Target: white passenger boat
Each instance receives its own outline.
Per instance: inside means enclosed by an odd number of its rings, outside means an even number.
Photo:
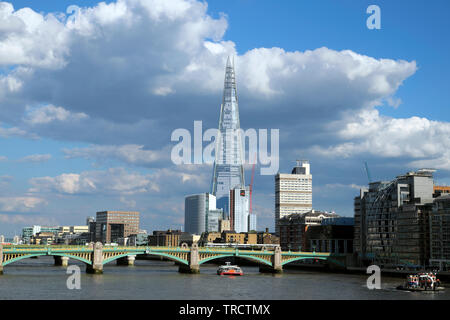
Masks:
[[[445,289],[445,288],[441,286],[440,280],[437,278],[435,273],[419,273],[417,274],[411,274],[407,276],[407,280],[404,284],[397,287],[398,290],[417,291],[441,291]]]
[[[230,262],[226,262],[226,265],[223,265],[218,268],[217,273],[219,275],[234,275],[239,276],[243,275],[242,269],[239,266],[235,265],[231,265]]]

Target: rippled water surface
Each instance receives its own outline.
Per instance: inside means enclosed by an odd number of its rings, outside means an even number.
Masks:
[[[419,293],[399,291],[394,288],[401,283],[403,279],[382,277],[382,290],[367,290],[366,285],[367,276],[361,275],[338,274],[293,270],[286,270],[282,275],[263,274],[259,272],[257,267],[242,267],[245,275],[241,277],[216,276],[217,265],[201,265],[201,274],[193,275],[178,273],[178,267],[171,262],[137,260],[135,267],[117,266],[113,263],[104,266],[104,273],[100,275],[86,274],[84,265],[70,259],[70,263],[81,267],[81,290],[68,290],[66,283],[69,276],[65,268],[54,266],[52,257],[41,257],[37,259],[26,259],[4,267],[4,274],[0,276],[0,299],[168,299],[231,299],[235,300],[250,299],[391,299],[450,299],[450,287],[445,292],[429,293]]]

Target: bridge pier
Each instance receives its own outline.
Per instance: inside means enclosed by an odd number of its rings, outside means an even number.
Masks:
[[[69,257],[61,256],[54,256],[54,265],[56,266],[60,266],[67,267],[68,265]]]
[[[281,250],[280,246],[276,246],[275,249],[274,255],[272,257],[272,267],[260,265],[259,270],[262,273],[281,273],[283,272],[281,258]]]
[[[178,271],[181,273],[197,274],[200,273],[200,270],[198,265],[193,267],[185,265],[179,265],[179,267]]]
[[[133,255],[128,255],[130,256],[123,257],[116,260],[117,261],[116,263],[117,265],[126,266],[134,266],[135,258],[137,256]]]
[[[181,264],[179,267],[179,272],[182,273],[189,273],[193,274],[200,273],[199,264],[199,251],[198,246],[195,242],[191,247],[188,262],[189,260],[189,265],[185,265]]]
[[[97,242],[93,247],[92,259],[92,263],[91,265],[87,265],[86,272],[86,273],[95,274],[102,274],[103,272],[103,256],[102,249],[103,251],[103,246],[101,242]]]

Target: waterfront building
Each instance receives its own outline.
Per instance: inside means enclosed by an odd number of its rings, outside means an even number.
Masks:
[[[429,224],[430,232],[430,265],[438,268],[443,271],[450,271],[450,194],[444,194],[435,199],[432,211],[430,214]]]
[[[31,227],[26,227],[22,229],[22,240],[24,244],[29,244],[30,242],[30,240],[33,235],[33,228]]]
[[[298,214],[308,212],[312,210],[312,176],[310,172],[310,163],[306,160],[298,160],[296,165],[290,174],[278,173],[275,177],[275,231],[278,236],[279,234],[279,220],[284,217],[291,214]]]
[[[256,232],[246,232],[245,235],[244,243],[247,244],[257,244],[258,242],[258,236]]]
[[[181,241],[180,240],[181,236],[185,234],[185,233],[180,230],[176,230],[168,229],[170,230],[162,231],[153,231],[153,234],[148,236],[148,245],[151,246],[158,246],[175,247],[179,246]]]
[[[61,226],[59,227],[59,231],[58,235],[60,235],[66,233],[70,233],[70,227],[68,226]]]
[[[148,245],[148,235],[146,230],[139,230],[139,232],[138,233],[134,235],[130,235],[128,238],[128,245],[131,246],[144,246]]]
[[[245,242],[246,234],[244,233],[240,233],[232,231],[224,231],[221,236],[222,240],[223,243],[227,243],[244,244]]]
[[[185,220],[184,231],[193,234],[201,234],[205,232],[219,231],[220,222],[223,218],[223,209],[216,209],[216,197],[209,193],[204,193],[200,194],[190,195],[185,198]]]
[[[22,243],[27,244],[47,242],[51,243],[64,244],[83,244],[90,241],[90,239],[87,226],[56,226],[52,227],[35,225],[31,227],[26,227],[22,229]],[[18,239],[15,243],[21,242]]]
[[[231,230],[238,233],[243,232],[249,232],[249,187],[245,187],[241,186],[230,190],[230,194],[229,201],[230,201],[229,208],[229,213],[230,220]]]
[[[331,213],[314,210],[304,213],[287,215],[279,220],[279,237],[282,250],[287,250],[304,251],[307,247],[305,233],[308,227],[312,225],[321,225],[325,219],[339,217],[335,212]]]
[[[243,165],[244,157],[242,139],[240,129],[239,110],[234,65],[228,57],[226,68],[222,104],[221,103],[219,122],[219,135],[216,146],[212,180],[212,194],[216,196],[217,202],[217,208],[224,209],[224,219],[229,219],[230,190],[240,186],[244,186],[244,170]]]
[[[434,188],[432,174],[434,170],[422,169],[415,172],[409,172],[390,181],[383,181],[370,183],[369,188],[360,189],[360,195],[354,200],[355,216],[355,234],[354,249],[363,263],[374,263],[385,266],[410,265],[418,265],[423,266],[428,264],[430,235],[429,230],[429,216],[432,208]]]
[[[94,217],[87,217],[86,222],[87,227],[88,225],[89,241],[90,242],[95,242],[96,238],[96,222]]]
[[[215,232],[203,233],[200,242],[201,245],[205,245],[208,243],[213,243],[234,244],[258,244],[258,234],[255,232],[242,232],[240,233],[232,231],[225,231],[221,233]]]
[[[194,234],[190,234],[186,232],[185,232],[181,234],[179,240],[179,245],[185,243],[189,246],[193,246],[191,245],[195,243],[199,243],[201,237],[202,236]]]
[[[24,244],[28,244],[32,243],[33,239],[32,238],[36,236],[39,233],[52,233],[56,237],[60,231],[60,227],[58,226],[54,227],[35,225],[31,226],[33,227],[26,227],[22,229],[22,239]]]
[[[222,238],[222,236],[223,232],[208,232],[210,233],[206,233],[203,235],[204,243],[202,244],[208,243],[212,243],[221,242]]]
[[[325,252],[345,254],[353,253],[354,225],[354,219],[347,217],[336,217],[323,219],[320,225],[311,225],[305,230],[306,245],[303,251],[316,252]]]
[[[30,244],[41,245],[47,245],[52,244],[56,241],[55,240],[56,237],[54,232],[45,232],[41,231],[43,232],[39,232],[30,239]]]
[[[87,226],[60,226],[59,228],[58,237],[62,237],[66,234],[77,234],[88,233],[89,231],[89,226],[85,225]]]
[[[270,245],[278,244],[279,246],[280,242],[280,239],[275,234],[271,233],[269,233],[269,229],[267,228],[266,227],[265,231],[257,232],[257,243],[260,244],[272,244]]]
[[[69,231],[70,233],[75,234],[88,233],[89,231],[89,226],[85,225],[87,226],[80,225],[82,226],[70,226]]]
[[[95,241],[99,241],[103,243],[116,243],[119,238],[123,238],[139,232],[139,212],[129,211],[102,211],[96,213],[96,221],[95,225],[96,229],[95,237]]]

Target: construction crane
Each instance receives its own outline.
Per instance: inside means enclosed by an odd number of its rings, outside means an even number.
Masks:
[[[370,172],[368,166],[367,161],[365,161],[365,167],[369,183],[373,182],[372,181],[370,174]]]
[[[255,154],[255,158],[252,169],[251,182],[249,186],[249,202],[250,200],[249,214],[252,214],[252,196],[253,186],[254,176],[256,161],[256,152]]]

